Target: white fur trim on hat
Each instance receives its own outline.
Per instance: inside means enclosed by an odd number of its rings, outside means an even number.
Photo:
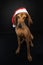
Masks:
[[[14,16],[19,13],[23,12],[28,14],[28,11],[24,8],[20,9],[16,10],[16,11],[14,15]]]
[[[13,24],[12,26],[15,27],[17,26]]]

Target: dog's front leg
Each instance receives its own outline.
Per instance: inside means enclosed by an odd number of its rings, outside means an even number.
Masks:
[[[30,46],[29,41],[30,40],[26,39],[27,49],[27,57],[29,61],[32,61],[32,58],[30,52]]]
[[[18,42],[18,47],[16,51],[16,54],[20,52],[20,38],[21,37],[17,36]]]

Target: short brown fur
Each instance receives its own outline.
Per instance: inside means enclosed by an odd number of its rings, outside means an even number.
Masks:
[[[29,61],[32,61],[32,57],[30,53],[30,46],[32,46],[33,47],[33,43],[32,44],[33,36],[32,33],[30,31],[29,27],[25,24],[25,21],[24,21],[27,16],[28,24],[30,26],[33,23],[32,20],[29,14],[26,14],[26,13],[20,13],[15,16],[15,25],[16,25],[15,30],[17,35],[17,39],[18,39],[18,47],[16,51],[16,54],[20,52],[21,43],[23,43],[24,40],[26,41],[26,45],[27,45],[27,57]],[[22,37],[23,39],[22,41],[20,41],[20,37]],[[21,24],[22,27],[20,29],[19,26]],[[16,22],[16,18],[17,18],[17,22]],[[16,24],[17,24],[17,25]]]

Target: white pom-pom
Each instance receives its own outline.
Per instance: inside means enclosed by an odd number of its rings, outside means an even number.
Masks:
[[[17,26],[13,24],[12,26],[15,27]]]

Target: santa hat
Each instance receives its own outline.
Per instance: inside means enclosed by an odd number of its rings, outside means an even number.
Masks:
[[[13,27],[17,26],[13,23],[15,22],[14,19],[17,14],[23,12],[28,14],[28,10],[27,12],[26,8],[20,8],[16,10],[12,17],[12,23]]]

